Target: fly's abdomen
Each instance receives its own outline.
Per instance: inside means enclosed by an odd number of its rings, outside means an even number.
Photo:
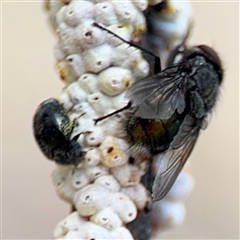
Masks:
[[[170,144],[173,140],[175,136],[178,132],[180,126],[184,118],[184,116],[174,113],[170,118],[166,120],[156,119],[144,119],[136,117],[132,117],[127,126],[127,130],[130,136],[132,141],[137,145],[143,146],[147,148],[152,154],[156,154],[164,151],[168,149]]]

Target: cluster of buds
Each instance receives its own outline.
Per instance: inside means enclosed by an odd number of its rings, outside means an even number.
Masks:
[[[59,197],[73,206],[73,212],[58,224],[54,231],[54,239],[138,239],[140,234],[146,234],[148,238],[156,236],[181,222],[185,215],[184,202],[191,191],[193,186],[193,181],[190,175],[186,172],[181,173],[174,186],[165,199],[153,205],[154,210],[147,214],[147,218],[153,222],[150,233],[146,228],[146,233],[142,233],[141,225],[135,227],[130,224],[137,221],[141,214],[151,202],[151,189],[146,188],[141,182],[149,163],[149,156],[143,152],[133,151],[123,127],[126,117],[124,111],[101,121],[96,124],[95,120],[112,112],[126,105],[128,101],[125,97],[126,90],[136,81],[147,76],[149,72],[149,64],[143,57],[140,50],[96,26],[94,23],[100,24],[127,41],[136,41],[141,38],[141,34],[145,32],[145,39],[153,39],[151,34],[155,34],[160,39],[169,43],[160,47],[169,53],[179,42],[183,41],[190,28],[190,14],[183,11],[179,4],[172,1],[129,0],[121,1],[108,0],[104,1],[94,0],[47,0],[45,6],[51,25],[55,32],[58,40],[55,47],[55,54],[57,62],[57,69],[65,86],[58,100],[68,114],[70,120],[74,122],[73,137],[79,134],[78,142],[84,154],[82,159],[77,166],[57,164],[53,174],[53,182]],[[167,10],[159,18],[151,15],[154,20],[159,19],[158,25],[160,27],[162,19],[166,18],[172,26],[171,31],[164,25],[160,32],[148,34],[147,21],[152,20],[144,15],[143,11],[151,12],[161,2],[167,3]],[[184,28],[179,28],[180,21]]]

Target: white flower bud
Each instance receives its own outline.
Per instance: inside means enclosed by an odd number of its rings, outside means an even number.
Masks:
[[[112,32],[126,41],[131,41],[132,31],[132,27],[131,27],[127,25],[118,24],[114,24],[105,28],[109,29]],[[115,47],[119,45],[123,44],[123,41],[120,39],[116,37],[109,33],[106,33],[109,44]]]
[[[122,2],[116,1],[112,1],[112,3],[114,7],[115,11],[117,15],[121,22],[122,21],[128,23],[134,23],[134,19],[135,20],[138,13],[136,9],[132,3],[131,1],[127,0],[123,1],[120,1]]]
[[[70,26],[75,27],[82,22],[87,19],[91,19],[93,14],[93,3],[89,2],[91,1],[86,1],[83,0],[79,1],[73,1],[69,4],[62,8],[61,10],[64,9],[62,15],[63,13],[62,19],[64,22]]]
[[[67,83],[71,83],[77,80],[78,77],[85,72],[85,67],[80,55],[76,54],[71,54],[73,55],[68,55],[65,59],[59,62],[57,66],[58,68],[59,75],[61,76],[62,80],[66,82]]]
[[[127,223],[132,221],[136,218],[137,214],[137,210],[136,207],[130,199],[124,194],[118,192],[118,193],[113,194],[111,198],[111,206],[114,210],[117,213],[124,223]]]
[[[94,126],[94,127],[90,132],[90,133],[85,134],[84,142],[90,147],[95,147],[100,145],[104,139],[105,135],[104,137],[103,129],[98,126]]]
[[[73,174],[71,175],[69,180],[72,184],[73,189],[77,191],[87,185],[89,182],[88,178],[86,174],[83,170],[77,170],[79,169],[75,170]]]
[[[71,100],[70,99],[69,94],[65,91],[63,91],[60,96],[59,99],[59,101],[63,106],[67,113],[73,106],[73,104]]]
[[[111,47],[107,44],[103,44],[101,45],[84,51],[83,55],[84,63],[85,61],[86,71],[97,73],[106,68],[110,66],[111,64],[113,52]]]
[[[100,155],[99,150],[98,148],[93,148],[89,150],[88,150],[85,155],[85,165],[89,167],[93,166],[97,166],[100,163],[101,159]]]
[[[132,78],[131,73],[129,70],[121,68],[115,67],[110,67],[100,73],[98,79],[98,85],[100,90],[104,93],[109,96],[114,96],[119,94],[126,90],[131,84],[131,80]]]
[[[118,192],[120,190],[120,186],[118,182],[116,180],[112,175],[104,175],[106,176],[102,176],[96,179],[94,183],[103,185],[103,186],[107,188],[111,191],[114,192]]]
[[[90,220],[98,225],[102,226],[110,230],[114,229],[118,227],[122,226],[122,222],[118,215],[110,208],[106,208],[104,209],[92,216],[91,216]]]
[[[97,83],[98,79],[96,75],[94,74],[86,73],[82,75],[81,75],[78,80],[79,87],[85,91],[86,93],[91,94],[98,91],[98,88]]]
[[[69,98],[72,102],[74,105],[75,110],[76,108],[79,109],[78,105],[81,105],[82,103],[82,102],[86,101],[87,94],[80,88],[77,82],[74,82],[72,83],[67,87],[66,92],[68,93],[69,97]]]
[[[148,5],[148,1],[146,0],[139,0],[137,1],[132,1],[135,7],[141,11],[143,11],[147,9]]]
[[[102,156],[101,160],[102,164],[109,168],[121,166],[128,162],[128,156],[126,153],[127,145],[125,141],[124,140],[108,136],[109,137],[106,137],[102,143],[99,148],[101,152]]]
[[[76,42],[76,44],[80,46],[81,49],[87,49],[95,47],[105,42],[105,34],[101,29],[97,28],[92,25],[93,21],[94,20],[90,20],[84,22],[76,28],[74,38],[75,36]]]
[[[140,183],[135,186],[129,187],[125,187],[121,189],[121,192],[127,195],[136,205],[139,210],[140,210],[144,209],[147,204],[149,199],[149,195],[145,187]]]
[[[89,180],[90,181],[92,182],[93,181],[100,177],[108,174],[108,172],[107,168],[101,165],[97,165],[99,166],[87,167],[85,170],[87,176]]]
[[[59,45],[58,48],[62,49],[62,53],[68,55],[76,53],[80,50],[81,50],[77,45],[77,43],[75,37],[75,30],[64,23],[62,23],[58,26],[57,31],[59,39],[59,40],[57,44]]]
[[[113,8],[112,4],[108,3],[110,2],[104,1],[106,2],[101,2],[97,4],[94,5],[94,9],[95,21],[97,22],[101,22],[101,23],[106,25],[107,26],[115,24],[119,21],[118,20]]]
[[[109,190],[101,185],[97,184],[90,184],[82,189],[75,195],[74,202],[78,212],[81,216],[91,216],[109,205],[111,197],[110,198],[111,194]]]
[[[113,104],[111,98],[107,97],[107,96],[100,92],[98,92],[88,95],[87,100],[88,102],[96,112],[97,113],[101,116],[105,115],[106,110],[109,110],[107,111],[112,112],[113,110]]]
[[[79,228],[79,226],[80,226],[86,222],[86,220],[85,220],[79,216],[78,212],[73,212],[64,219],[58,223],[54,230],[53,234],[54,238],[55,239],[64,237],[69,231]]]

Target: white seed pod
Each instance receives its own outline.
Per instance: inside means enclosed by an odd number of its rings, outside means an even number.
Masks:
[[[95,147],[100,145],[104,139],[105,137],[105,135],[102,128],[99,126],[94,126],[89,133],[85,134],[84,139],[85,144],[86,144],[90,147]]]
[[[101,159],[101,163],[105,166],[111,168],[121,166],[127,163],[128,159],[128,155],[126,152],[126,148],[127,150],[128,146],[124,140],[118,138],[110,137],[112,136],[107,136],[102,143],[99,148],[101,152],[102,157]]]
[[[78,107],[79,103],[80,105],[82,104],[84,104],[82,103],[86,101],[87,94],[79,87],[78,82],[74,82],[72,83],[67,87],[65,91],[68,93],[69,97],[69,98],[72,102],[74,105],[74,109],[79,109],[79,105]]]
[[[87,239],[91,240],[96,239],[112,239],[112,235],[111,231],[107,230],[107,229],[96,224],[90,221],[87,221],[87,222],[83,224],[78,227],[76,232],[71,234],[71,235],[66,236],[65,239]]]
[[[89,167],[85,168],[85,172],[90,182],[92,182],[98,178],[105,175],[109,174],[107,168],[101,165],[99,165],[97,166]]]
[[[164,199],[164,200],[176,202],[184,202],[188,198],[194,187],[194,180],[192,176],[189,173],[182,171],[179,175],[170,191],[169,192]]]
[[[116,167],[111,169],[111,171],[114,176],[120,184],[120,185],[124,187],[133,186],[139,183],[141,178],[141,174],[138,167],[135,165],[127,164],[120,167]]]
[[[106,176],[102,176],[96,179],[94,183],[103,185],[105,187],[111,191],[114,192],[118,192],[120,190],[120,186],[118,182],[116,180],[112,175],[104,175]]]
[[[103,227],[99,226],[95,224],[90,221],[85,221],[80,224],[74,229],[70,229],[63,237],[59,238],[54,238],[58,240],[63,239],[112,239],[112,232]]]
[[[129,198],[129,197],[122,193],[121,193],[117,192],[119,193],[114,193],[111,197],[111,206],[114,210],[117,213],[124,223],[127,223],[132,221],[136,218],[137,214],[137,210],[135,205],[134,204]]]
[[[165,231],[177,226],[182,223],[185,217],[186,211],[184,205],[181,203],[176,203],[170,202],[163,200],[160,201],[156,203],[155,202],[154,208],[151,212],[152,215],[153,213],[155,223],[161,231]]]
[[[59,97],[59,99],[58,97],[59,101],[63,106],[67,113],[73,106],[73,104],[69,97],[69,94],[65,91],[63,91]]]
[[[57,25],[58,25],[56,21],[56,15],[59,10],[64,6],[64,3],[61,1],[55,1],[47,0],[49,1],[45,1],[45,8],[48,12],[49,20],[50,23],[54,30],[55,28],[56,30]]]
[[[98,80],[97,76],[94,74],[86,73],[82,75],[81,75],[78,80],[79,87],[85,91],[86,93],[91,94],[97,92],[98,90],[97,82]]]
[[[131,64],[131,53],[132,55],[134,51],[138,51],[137,50],[128,44],[126,43],[121,42],[115,49],[116,49],[116,53],[114,57],[113,62],[114,65],[126,68],[130,68]]]
[[[60,77],[61,75],[62,80],[68,84],[73,82],[77,80],[79,76],[85,72],[85,68],[84,63],[81,58],[79,54],[72,54],[70,55],[69,55],[63,60],[58,63],[57,66]]]
[[[97,73],[111,65],[112,59],[113,51],[110,45],[106,44],[102,44],[102,45],[89,49],[84,51],[83,55],[84,63],[85,61],[86,71]]]
[[[114,110],[113,107],[112,99],[105,95],[99,91],[92,94],[88,95],[87,100],[88,102],[96,112],[98,114],[101,116],[104,116],[106,113],[107,108],[109,112],[112,112]]]
[[[62,21],[63,21],[70,26],[75,27],[82,22],[87,19],[91,19],[93,15],[93,3],[89,1],[86,1],[82,0],[80,1],[73,1],[69,4],[62,8],[61,11],[63,11],[62,16],[60,16],[59,21],[62,17]]]
[[[75,191],[68,185],[70,184],[66,184],[66,182],[69,178],[70,171],[69,168],[62,172],[62,170],[65,168],[59,169],[61,168],[56,168],[52,173],[52,179],[53,183],[55,186],[56,192],[60,198],[67,202],[72,203],[73,195],[74,197]]]
[[[82,50],[77,45],[77,43],[75,37],[75,29],[70,27],[64,23],[61,23],[57,28],[57,32],[59,40],[57,44],[59,45],[58,48],[60,48],[64,54],[68,55],[76,53]]]
[[[122,93],[112,97],[113,105],[114,108],[117,109],[121,108],[125,106],[129,103],[129,99],[126,97],[126,93],[124,92]],[[114,115],[118,115],[118,119],[119,118],[123,115],[125,116],[123,112],[120,112]]]
[[[54,230],[53,235],[54,239],[62,238],[70,231],[75,229],[76,230],[80,226],[86,222],[86,220],[85,220],[79,216],[78,212],[73,212],[64,219],[58,223]]]
[[[132,1],[135,7],[141,11],[143,11],[147,9],[148,5],[148,0],[140,0],[136,1]]]
[[[111,197],[111,192],[106,188],[101,185],[97,184],[90,184],[79,191],[75,196],[74,200],[75,206],[78,212],[81,216],[91,216],[109,205]]]
[[[142,60],[142,61],[137,62],[135,66],[136,67],[132,69],[133,71],[133,78],[136,79],[140,79],[146,77],[149,73],[149,65],[146,61]]]
[[[139,210],[141,210],[145,208],[147,204],[149,199],[149,195],[145,187],[140,183],[135,186],[129,187],[127,187],[121,188],[121,192],[128,196],[136,205]]]
[[[80,102],[76,104],[75,104],[71,110],[76,111],[77,115],[76,114],[76,119],[80,118],[79,119],[79,124],[81,128],[81,131],[85,132],[87,130],[88,132],[89,128],[85,128],[84,130],[83,126],[92,126],[93,124],[91,120],[90,122],[91,117],[96,116],[96,114],[95,112],[89,103],[85,101],[81,102]],[[88,121],[83,121],[83,120],[87,120]]]
[[[126,43],[124,43],[116,47],[116,54],[113,60],[114,65],[120,66],[120,67],[132,70],[134,76],[135,75],[139,77],[137,78],[142,78],[148,75],[149,69],[148,63],[141,57],[141,53],[140,50],[133,47]],[[135,79],[134,77],[131,78]]]
[[[84,159],[85,157],[85,161],[84,163],[86,167],[96,166],[100,163],[101,159],[99,149],[97,148],[93,148],[89,150],[86,153]]]
[[[67,55],[63,50],[60,42],[59,41],[55,44],[54,49],[54,55],[55,57],[58,61],[59,63],[62,59],[63,61],[67,56]]]
[[[146,17],[148,22],[148,26],[151,31],[145,33],[146,39],[142,39],[143,45],[150,49],[158,56],[160,56],[161,62],[163,69],[165,68],[169,54],[173,49],[184,41],[185,41],[189,34],[193,25],[193,16],[190,1],[174,1],[170,0],[165,2],[165,7],[159,11],[154,8],[150,7],[148,13]],[[154,1],[149,5],[154,5],[160,2],[158,1]]]
[[[123,113],[119,113],[112,116],[97,123],[97,125],[103,128],[104,130],[105,136],[109,136],[108,135],[118,138],[121,137],[125,137],[126,135],[124,132],[122,135],[123,129],[123,122],[125,118],[125,116]],[[117,108],[112,108],[115,109]],[[111,112],[110,110],[109,112]]]
[[[114,212],[112,208],[106,208],[104,209],[92,216],[91,216],[90,220],[98,225],[99,225],[108,229],[111,230],[116,228],[122,226],[122,222],[118,215]]]
[[[120,21],[122,21],[126,23],[134,23],[134,19],[135,21],[137,14],[138,16],[138,12],[134,6],[131,1],[127,0],[129,1],[120,1],[122,2],[116,1],[118,2],[114,1],[111,2],[113,5],[115,11]]]
[[[131,84],[131,78],[132,80],[131,72],[127,69],[125,69],[117,67],[110,67],[100,73],[98,79],[98,85],[100,90],[105,94],[109,96],[114,96],[119,94],[126,90]]]
[[[57,63],[57,71],[62,80],[63,81],[67,84],[69,84],[75,81],[76,81],[77,77],[76,73],[70,70],[73,70],[70,68],[69,67],[68,63],[64,60]]]
[[[56,188],[56,191],[60,198],[68,202],[73,203],[73,199],[77,191],[85,186],[89,183],[86,173],[84,173],[82,169],[76,168],[73,172],[73,166],[66,168],[64,172],[64,167],[58,166],[58,168],[53,171],[52,176],[53,182]]]
[[[82,73],[83,74],[85,70],[84,64],[80,55],[78,54],[71,54],[73,55],[68,55],[65,60],[66,60],[70,67],[72,67],[72,70],[77,74],[75,75],[79,77]]]
[[[76,40],[77,45],[79,45],[82,50],[83,48],[83,50],[95,47],[105,42],[105,33],[100,29],[92,25],[93,21],[94,20],[87,20],[89,21],[85,21],[77,27],[76,28],[75,34],[74,36]]]
[[[94,5],[94,11],[95,21],[97,22],[101,22],[101,23],[106,25],[107,26],[112,25],[117,23],[118,21],[116,14],[113,7],[109,2],[105,1],[103,2],[101,2]]]
[[[133,29],[130,25],[114,24],[105,28],[109,29],[112,32],[119,36],[120,37],[127,41],[130,41],[131,39]],[[108,33],[107,34],[107,42],[109,42],[109,44],[115,47],[119,45],[123,44],[123,42],[122,40],[118,38],[113,36],[112,34]]]
[[[85,172],[81,169],[76,169],[72,175],[70,175],[69,182],[70,183],[71,183],[72,188],[77,191],[81,189],[85,186],[90,182]]]

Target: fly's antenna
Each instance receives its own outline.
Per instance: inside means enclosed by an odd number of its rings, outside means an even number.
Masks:
[[[157,73],[161,71],[161,61],[159,57],[146,49],[138,45],[128,41],[124,39],[115,33],[102,26],[95,22],[92,25],[107,32],[115,37],[119,39],[125,43],[129,44],[129,45],[134,47],[148,54],[153,57],[154,57],[155,61],[154,66],[154,72]]]

